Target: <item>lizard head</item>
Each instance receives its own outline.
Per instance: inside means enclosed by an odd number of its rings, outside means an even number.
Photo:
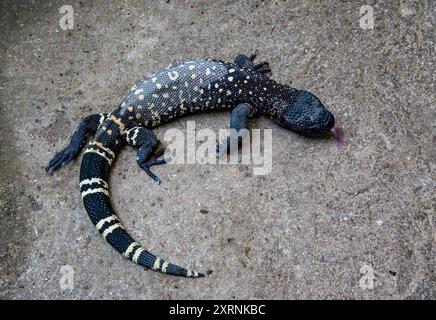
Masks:
[[[309,92],[304,90],[297,91],[295,99],[290,103],[286,103],[280,116],[279,123],[283,126],[306,136],[319,136],[326,135],[334,131],[335,125],[334,127],[335,120],[333,115],[328,111],[317,97]]]

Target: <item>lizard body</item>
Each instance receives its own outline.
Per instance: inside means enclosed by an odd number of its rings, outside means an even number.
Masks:
[[[109,114],[102,113],[89,116],[83,119],[74,133],[68,146],[54,156],[46,169],[51,173],[71,161],[78,154],[86,139],[86,134],[90,133],[95,135],[85,149],[81,164],[80,177],[80,188],[85,208],[91,220],[101,234],[113,247],[127,258],[144,267],[169,274],[190,277],[202,277],[202,273],[183,268],[159,258],[145,249],[131,238],[112,209],[109,197],[108,183],[110,167],[121,147],[126,143],[139,147],[137,158],[139,166],[151,177],[160,183],[160,179],[150,170],[151,166],[164,164],[165,160],[157,159],[163,154],[164,148],[153,154],[158,142],[151,129],[161,124],[183,115],[203,111],[232,109],[231,128],[237,132],[247,127],[249,117],[264,115],[273,119],[280,125],[306,135],[326,134],[330,131],[336,132],[333,115],[325,109],[321,102],[312,93],[275,82],[266,75],[270,70],[267,62],[253,64],[254,54],[252,56],[238,55],[233,63],[209,59],[195,60],[161,69],[153,74],[135,83],[116,110]],[[230,136],[227,142],[217,147],[217,153],[230,149]]]

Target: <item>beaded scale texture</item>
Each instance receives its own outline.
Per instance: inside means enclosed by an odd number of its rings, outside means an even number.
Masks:
[[[151,178],[160,183],[160,179],[150,170],[151,166],[164,164],[165,160],[158,158],[164,154],[164,148],[154,152],[159,142],[151,129],[178,117],[202,111],[221,110],[232,110],[230,126],[236,133],[243,129],[247,129],[249,118],[261,115],[268,116],[282,126],[305,135],[314,136],[337,132],[332,115],[313,94],[278,83],[266,76],[271,71],[267,62],[253,64],[256,53],[249,57],[241,54],[235,58],[234,63],[207,59],[194,60],[161,69],[142,80],[136,82],[116,110],[111,113],[103,113],[91,115],[83,119],[74,133],[68,146],[54,156],[46,169],[51,173],[68,163],[79,154],[88,134],[94,135],[86,147],[82,159],[80,173],[80,189],[85,208],[92,222],[103,237],[119,252],[125,257],[141,266],[168,274],[189,277],[203,277],[203,273],[180,267],[156,256],[131,238],[113,210],[110,202],[108,183],[111,164],[122,146],[126,143],[138,147],[137,160],[138,164]],[[233,140],[229,135],[227,141],[217,146],[217,154],[228,151]]]

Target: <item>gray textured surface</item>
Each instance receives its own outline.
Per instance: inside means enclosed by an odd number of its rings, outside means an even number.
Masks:
[[[5,298],[275,298],[435,298],[434,133],[435,120],[434,53],[434,8],[429,1],[366,1],[374,6],[375,30],[359,29],[359,5],[355,2],[276,1],[252,2],[219,0],[200,3],[176,1],[147,4],[143,1],[111,3],[100,0],[94,4],[69,2],[75,9],[75,28],[66,32],[59,28],[59,3],[48,4],[2,1],[0,5],[1,52],[0,97],[1,118],[0,193],[1,200],[0,297]],[[273,172],[265,177],[253,177],[250,166],[183,165],[156,168],[164,183],[158,187],[136,165],[134,148],[128,147],[123,150],[112,172],[111,188],[114,206],[131,234],[156,253],[179,264],[203,270],[214,269],[211,276],[198,280],[175,278],[144,270],[123,258],[101,239],[84,212],[78,188],[79,160],[50,177],[43,169],[54,152],[64,146],[81,117],[93,112],[111,111],[135,81],[160,66],[195,57],[211,57],[230,60],[238,53],[251,51],[260,48],[260,57],[270,60],[274,78],[314,92],[334,113],[345,132],[346,146],[339,151],[331,140],[312,140],[295,135],[262,118],[252,122],[251,127],[273,127]],[[186,128],[186,120],[196,120],[197,127],[228,128],[228,113],[197,115],[176,121],[156,130],[161,138],[166,128]],[[72,291],[59,289],[60,267],[71,264],[75,272],[75,287]],[[359,287],[362,265],[373,266],[376,277],[374,290]]]

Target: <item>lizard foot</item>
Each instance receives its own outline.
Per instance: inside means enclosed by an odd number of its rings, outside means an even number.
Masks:
[[[161,183],[161,179],[157,176],[150,170],[151,166],[158,165],[162,165],[167,163],[168,162],[164,159],[157,159],[160,157],[164,155],[166,147],[162,147],[159,151],[152,155],[142,164],[140,166],[149,176],[159,184]]]
[[[80,144],[78,148],[76,144],[71,144],[65,148],[61,151],[55,154],[55,155],[50,161],[47,167],[46,166],[46,171],[50,174],[72,161],[79,152],[80,150]]]
[[[253,68],[258,72],[264,74],[272,72],[269,66],[269,62],[265,61],[263,61],[257,64],[254,64],[254,61],[258,54],[258,49],[257,49],[250,55],[249,59],[253,64]]]
[[[259,50],[255,50],[250,56],[247,56],[243,54],[239,54],[235,59],[235,64],[244,68],[246,68],[250,70],[256,71],[262,74],[271,73],[271,70],[267,61],[264,61],[254,65],[254,61],[257,56]]]

